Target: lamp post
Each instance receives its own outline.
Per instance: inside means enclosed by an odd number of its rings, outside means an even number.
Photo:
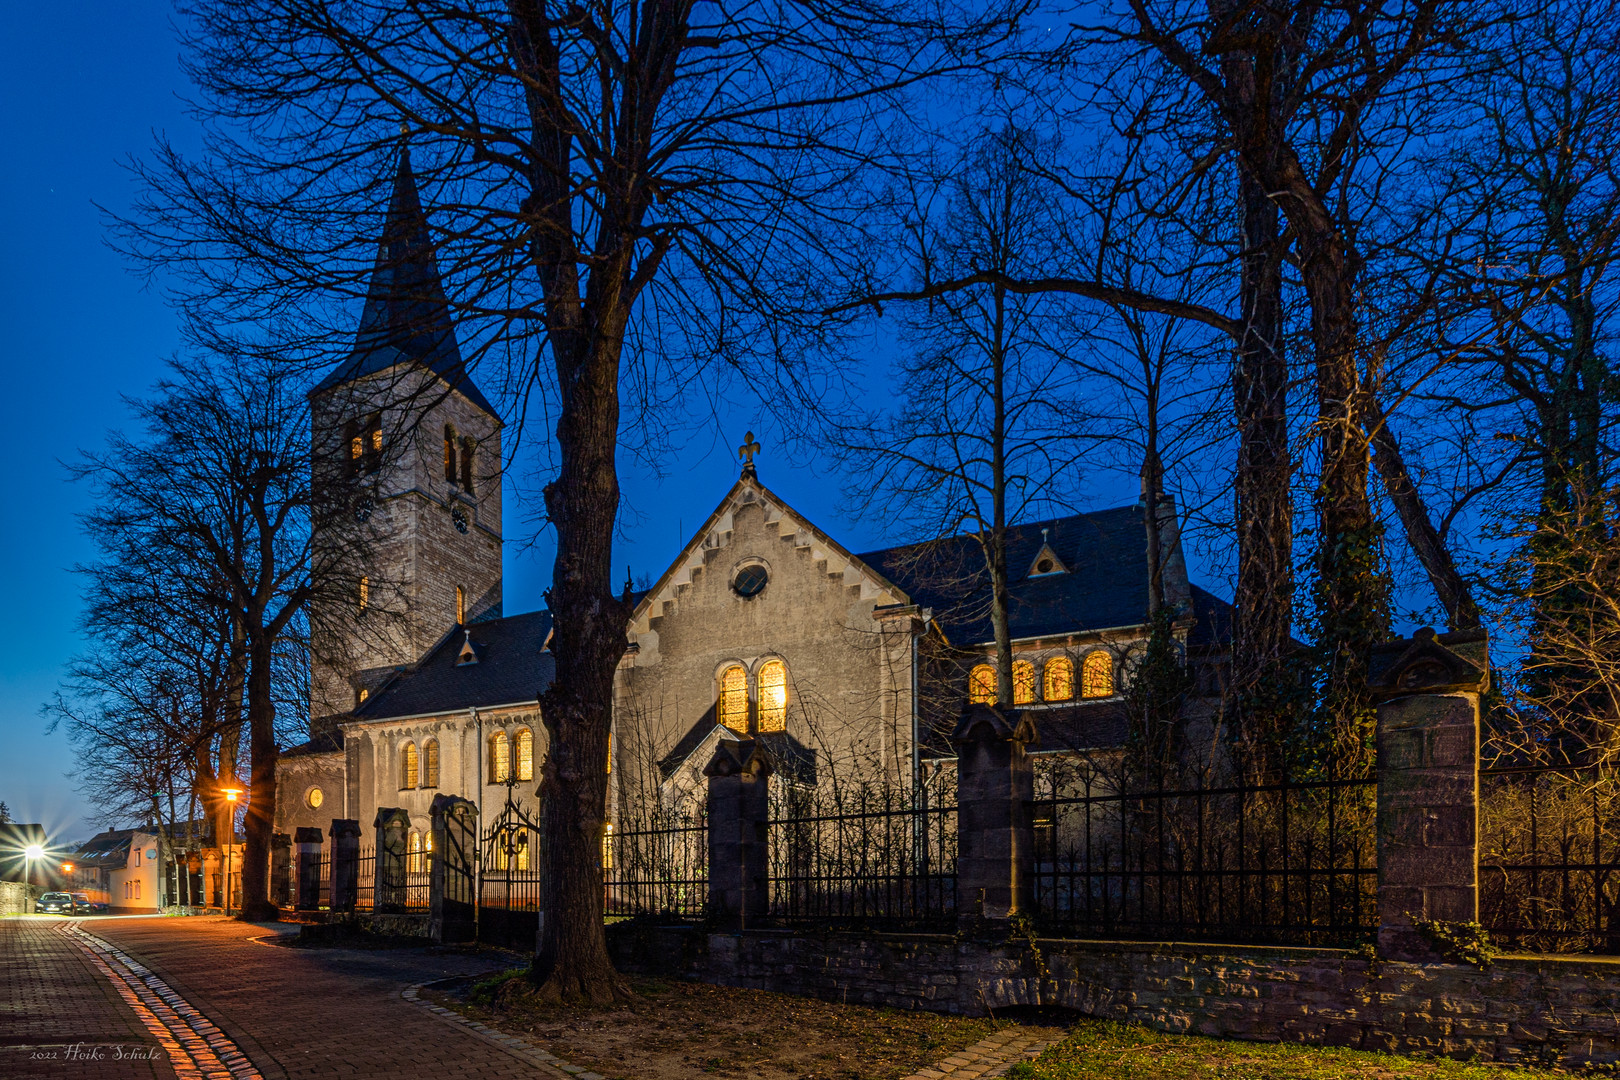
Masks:
[[[223,889],[222,908],[226,916],[230,916],[231,886],[230,878],[231,854],[234,841],[236,802],[243,789],[231,787],[220,789],[230,806],[228,818],[223,879],[222,883]]]

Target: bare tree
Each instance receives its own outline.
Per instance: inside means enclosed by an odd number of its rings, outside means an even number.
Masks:
[[[978,134],[958,157],[913,194],[918,216],[910,225],[919,277],[968,281],[987,274],[988,280],[905,305],[893,411],[873,413],[836,431],[839,448],[862,481],[856,497],[865,507],[878,506],[919,531],[924,541],[910,553],[923,573],[989,584],[989,619],[996,647],[997,701],[1015,701],[1009,610],[1008,526],[1036,509],[1066,505],[1072,494],[1075,467],[1085,456],[1086,441],[1075,428],[1077,371],[1065,358],[1056,295],[1013,292],[1005,282],[1052,262],[1053,194],[1042,178],[1051,148],[1036,132],[1010,124]],[[975,539],[983,562],[958,567],[928,539],[952,540],[964,531]]]
[[[610,569],[620,497],[616,458],[621,448],[657,453],[662,425],[641,423],[648,409],[678,400],[693,368],[744,370],[761,354],[774,361],[760,376],[769,404],[789,410],[818,398],[804,379],[803,347],[823,345],[820,316],[804,319],[832,264],[860,256],[859,207],[871,194],[863,178],[895,129],[872,121],[877,110],[932,76],[983,63],[974,48],[1006,30],[1005,12],[992,12],[959,34],[950,8],[869,3],[729,4],[599,0],[559,7],[540,1],[393,4],[328,0],[202,0],[189,5],[188,63],[210,117],[223,121],[201,165],[163,146],[130,244],[154,265],[178,264],[188,276],[183,304],[201,333],[220,310],[236,322],[296,313],[306,360],[347,333],[331,302],[359,293],[358,225],[400,123],[411,131],[433,209],[439,258],[475,362],[505,359],[511,401],[549,413],[556,465],[543,499],[558,544],[548,601],[555,615],[558,676],[541,701],[551,749],[542,774],[546,899],[534,974],[546,995],[606,999],[626,993],[608,961],[602,929],[600,856],[613,670],[623,649],[628,599],[613,594]],[[948,32],[958,51],[934,46]]]
[[[360,547],[313,546],[310,448],[306,402],[291,372],[250,365],[221,369],[179,364],[151,396],[129,403],[146,428],[140,439],[113,433],[106,451],[87,452],[72,471],[91,485],[97,503],[85,519],[87,529],[106,555],[107,573],[125,577],[125,600],[139,599],[149,613],[161,611],[170,595],[203,626],[175,627],[173,637],[188,639],[190,648],[176,647],[175,661],[221,662],[211,686],[225,691],[205,706],[227,744],[238,723],[246,723],[250,762],[243,869],[244,915],[262,918],[268,907],[268,866],[279,727],[287,698],[302,699],[307,677],[297,645],[307,635],[303,610],[318,587],[339,587],[352,576],[341,572]],[[149,631],[151,617],[131,628],[136,636]],[[94,625],[108,626],[117,616],[104,612]],[[291,671],[285,662],[289,647],[296,658]],[[207,715],[196,734],[208,738]],[[226,751],[220,761],[228,769],[234,760]]]

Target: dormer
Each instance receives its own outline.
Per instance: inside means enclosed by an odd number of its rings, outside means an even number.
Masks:
[[[1049,543],[1049,528],[1042,528],[1043,542],[1040,549],[1029,565],[1027,576],[1031,578],[1050,576],[1067,573],[1069,569]]]
[[[478,663],[478,656],[475,648],[470,638],[470,630],[464,630],[464,641],[456,660],[456,666],[466,666]]]

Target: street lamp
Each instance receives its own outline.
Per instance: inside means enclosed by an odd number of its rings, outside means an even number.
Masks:
[[[234,842],[235,820],[235,804],[243,789],[232,787],[220,789],[227,802],[231,804],[228,821],[225,854],[222,907],[225,915],[230,916],[231,884],[230,879],[231,853]]]

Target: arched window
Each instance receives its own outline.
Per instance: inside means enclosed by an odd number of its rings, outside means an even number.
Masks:
[[[490,775],[492,783],[504,783],[510,775],[510,744],[505,731],[497,731],[490,737]]]
[[[437,740],[433,739],[426,742],[423,749],[423,781],[422,786],[428,788],[438,788],[440,781],[440,748]]]
[[[747,672],[740,666],[733,666],[725,669],[720,678],[718,717],[721,723],[735,731],[746,732],[748,725],[748,699]]]
[[[1043,669],[1043,701],[1054,702],[1071,700],[1074,696],[1075,685],[1073,660],[1068,657],[1056,657],[1047,661]]]
[[[400,789],[415,789],[418,785],[418,775],[419,769],[418,748],[414,742],[407,742],[402,749]]]
[[[533,779],[533,733],[528,727],[519,729],[515,736],[516,762],[516,778],[521,781],[528,781]]]
[[[464,589],[460,586],[455,586],[455,618],[457,626],[465,623],[465,594]]]
[[[525,831],[518,834],[515,841],[513,856],[513,869],[522,871],[530,869],[529,833]]]
[[[470,438],[463,438],[461,445],[461,458],[460,463],[462,488],[469,494],[474,493],[474,463],[476,442]]]
[[[423,835],[413,828],[408,835],[407,869],[408,873],[420,873],[424,870],[423,861]]]
[[[1088,654],[1083,660],[1081,692],[1083,698],[1107,697],[1114,693],[1114,678],[1112,658],[1105,650],[1097,650]]]
[[[1034,702],[1035,690],[1035,670],[1033,664],[1027,661],[1018,661],[1013,664],[1013,673],[1014,704],[1028,704]]]
[[[444,476],[445,480],[453,484],[457,478],[456,442],[457,436],[453,426],[446,424],[444,428],[443,454]]]
[[[357,596],[358,609],[361,613],[367,610],[369,603],[369,576],[363,576],[359,578]]]
[[[757,688],[759,708],[758,731],[785,731],[787,700],[787,685],[785,664],[779,660],[770,660],[760,667],[757,677]]]
[[[993,704],[996,698],[997,678],[995,669],[986,663],[974,667],[970,673],[968,693],[969,702],[975,704]]]

